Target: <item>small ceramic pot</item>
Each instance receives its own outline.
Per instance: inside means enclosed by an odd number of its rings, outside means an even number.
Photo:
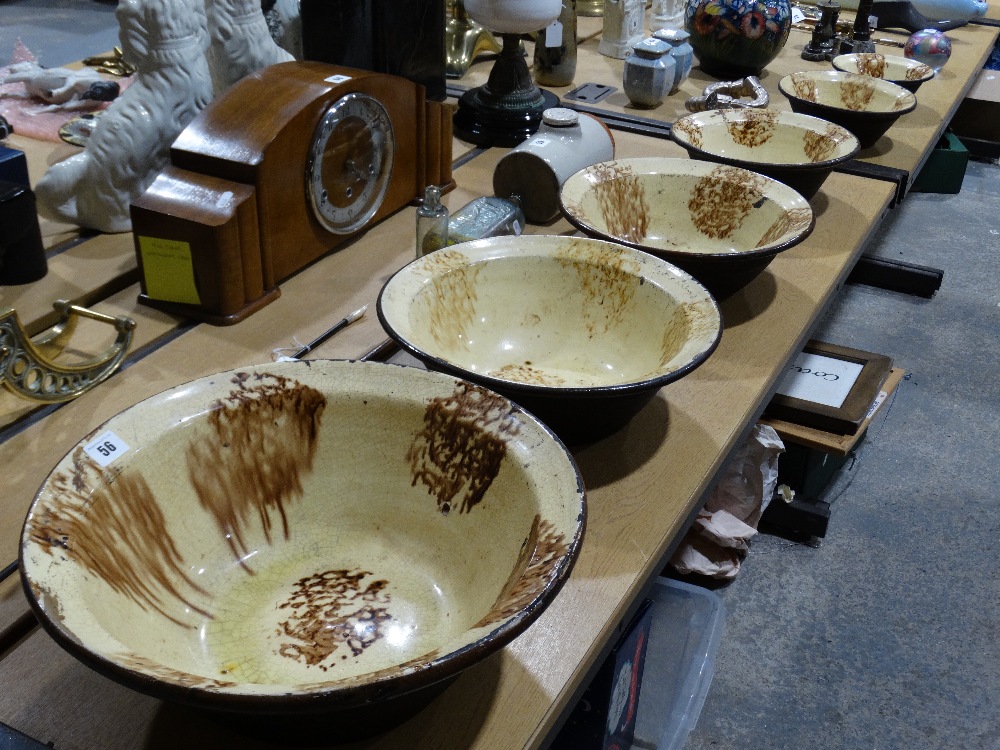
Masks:
[[[691,35],[690,41],[702,70],[721,79],[733,79],[750,75],[759,75],[766,66],[777,57],[787,41],[791,27],[791,8],[789,0],[758,0],[752,3],[745,0],[688,0],[685,12],[685,28]]]
[[[912,59],[931,67],[936,74],[950,58],[952,51],[952,46],[950,41],[944,33],[933,29],[926,29],[917,32],[910,36],[905,44],[903,52],[906,58]]]
[[[672,48],[668,43],[656,38],[650,37],[635,43],[630,54],[625,59],[623,78],[623,89],[633,106],[647,108],[657,107],[662,102],[674,83],[676,63],[670,52]]]
[[[608,128],[596,118],[564,108],[551,108],[543,112],[543,121],[536,134],[513,149],[498,162],[493,175],[493,194],[502,198],[518,195],[526,220],[538,224],[547,223],[560,214],[560,190],[563,183],[570,175],[590,165],[612,159],[614,155],[614,141]]]
[[[674,82],[669,93],[677,92],[682,82],[688,78],[693,64],[693,49],[689,43],[690,35],[687,31],[670,28],[665,28],[655,32],[654,37],[667,43],[671,46],[670,53],[675,62]]]

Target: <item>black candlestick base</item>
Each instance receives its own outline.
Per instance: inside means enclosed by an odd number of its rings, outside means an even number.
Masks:
[[[520,47],[518,34],[503,34],[503,49],[496,61],[486,84],[468,91],[460,98],[457,111],[453,119],[454,135],[471,143],[488,146],[515,146],[538,130],[544,109],[560,105],[558,98],[550,92],[539,89],[532,79]]]

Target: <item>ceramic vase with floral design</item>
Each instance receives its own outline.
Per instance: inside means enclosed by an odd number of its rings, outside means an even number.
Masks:
[[[702,70],[721,79],[758,75],[780,53],[788,38],[791,26],[791,10],[789,0],[688,0],[685,12],[685,28],[691,35],[689,41]]]

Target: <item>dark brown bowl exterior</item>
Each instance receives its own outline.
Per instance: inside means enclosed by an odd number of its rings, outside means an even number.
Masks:
[[[657,254],[680,267],[702,283],[717,300],[722,301],[746,286],[765,270],[783,248],[764,254],[749,255],[737,258],[720,255],[705,256],[661,254]]]
[[[873,146],[889,129],[904,112],[874,113],[862,111],[858,112],[810,102],[800,99],[789,97],[792,110],[796,112],[822,118],[841,126],[848,130],[857,137],[862,150]]]
[[[779,181],[795,190],[807,200],[814,197],[836,166],[852,158],[856,152],[835,161],[828,162],[821,167],[810,165],[792,165],[759,163],[730,158],[705,151],[689,144],[678,142],[687,150],[690,157],[704,161],[724,164],[752,171]],[[676,265],[682,265],[675,260]],[[691,274],[699,277],[685,268]]]
[[[689,274],[706,288],[717,301],[722,301],[752,282],[772,261],[778,254],[798,244],[807,238],[815,227],[815,214],[806,230],[786,243],[765,249],[735,254],[731,253],[699,253],[677,252],[661,248],[653,248],[595,231],[592,227],[577,220],[570,212],[564,211],[565,218],[584,233],[628,246],[666,260]],[[523,406],[514,396],[502,394]],[[544,422],[544,418],[536,414]],[[493,385],[494,390],[499,390]]]
[[[568,446],[574,447],[590,444],[613,434],[622,428],[657,394],[661,386],[655,385],[642,390],[610,395],[600,389],[578,389],[576,393],[564,397],[534,394],[527,388],[519,389],[514,385],[499,387],[494,379],[478,379],[472,374],[436,359],[424,361],[427,366],[457,377],[461,377],[497,391],[536,417],[552,430],[554,434]]]

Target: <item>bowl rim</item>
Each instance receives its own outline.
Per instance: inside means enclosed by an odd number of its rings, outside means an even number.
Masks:
[[[392,275],[380,290],[376,304],[378,318],[384,329],[405,351],[419,359],[461,377],[507,393],[555,399],[574,399],[624,397],[656,389],[681,378],[701,365],[718,347],[724,329],[721,310],[713,295],[693,276],[665,260],[621,243],[590,237],[539,234],[535,235],[501,236],[455,244],[445,249],[471,254],[475,262],[484,262],[493,257],[509,257],[509,251],[527,252],[524,247],[540,243],[529,238],[543,238],[551,244],[578,241],[603,245],[617,252],[623,252],[654,269],[658,268],[692,290],[687,301],[709,305],[717,322],[713,338],[696,353],[694,357],[676,369],[655,376],[627,382],[602,385],[565,387],[508,380],[482,373],[469,371],[459,364],[429,352],[411,342],[397,329],[386,310],[385,297],[428,263],[425,256],[410,262]]]
[[[901,82],[912,84],[919,84],[931,80],[936,74],[933,68],[917,60],[899,55],[885,55],[881,53],[844,53],[831,58],[831,63],[837,71],[854,73],[860,75],[869,75],[855,70],[842,67],[845,60],[856,60],[860,55],[877,54],[884,58],[887,62],[900,63],[906,68],[910,69],[922,66],[927,68],[929,73],[920,79],[903,79],[879,77],[883,80],[893,83]]]
[[[831,126],[842,132],[845,141],[854,143],[849,153],[817,162],[794,162],[754,161],[717,153],[695,145],[677,132],[676,124],[683,121],[691,121],[709,118],[716,121],[725,121],[731,118],[745,117],[747,112],[754,111],[749,109],[728,109],[689,113],[678,119],[670,129],[670,134],[674,141],[690,152],[706,155],[749,171],[754,171],[753,166],[793,171],[809,172],[837,166],[855,157],[861,149],[859,138],[842,126],[815,116],[786,110],[767,110],[776,114],[779,123],[789,125],[814,123],[825,130]]]
[[[397,368],[401,372],[458,384],[472,382],[455,376],[395,363],[333,358],[306,360],[288,360],[237,367],[189,380],[147,397],[109,417],[74,444],[54,466],[32,499],[19,537],[18,570],[22,588],[32,610],[45,631],[66,651],[96,672],[128,688],[161,699],[200,708],[234,714],[290,715],[329,715],[407,696],[450,680],[488,656],[503,649],[537,620],[561,591],[576,563],[585,536],[588,514],[587,494],[581,471],[567,445],[536,416],[502,394],[496,393],[510,405],[510,413],[539,431],[565,459],[576,484],[570,492],[575,497],[576,517],[575,533],[544,589],[516,614],[471,641],[427,661],[423,655],[375,672],[377,679],[361,682],[363,675],[326,682],[303,683],[273,684],[274,692],[247,692],[237,689],[227,687],[201,684],[190,686],[136,669],[91,649],[75,633],[53,618],[38,600],[29,580],[32,567],[25,558],[30,543],[26,524],[39,507],[50,478],[73,453],[133,411],[155,405],[200,382],[254,370],[310,370],[314,367],[358,367]],[[401,673],[378,674],[392,669],[408,670]],[[211,678],[179,671],[208,682]],[[307,691],[296,689],[303,684],[313,687]]]
[[[570,223],[593,238],[624,245],[667,261],[678,259],[682,262],[738,263],[750,260],[759,260],[776,255],[804,241],[812,232],[816,223],[816,215],[809,202],[799,192],[778,180],[741,167],[726,165],[729,169],[735,169],[766,180],[769,188],[778,192],[790,194],[791,200],[802,202],[799,207],[809,209],[811,218],[809,226],[799,234],[781,243],[769,245],[739,252],[689,252],[679,249],[661,248],[632,241],[612,235],[591,224],[583,217],[577,216],[565,202],[566,186],[572,187],[573,182],[584,179],[589,172],[610,164],[638,165],[643,164],[664,164],[677,167],[690,173],[702,171],[700,177],[721,166],[714,162],[675,157],[653,157],[625,158],[602,162],[583,168],[565,180],[560,193],[560,202],[564,216]]]
[[[778,82],[779,91],[790,101],[801,102],[820,111],[831,112],[871,119],[895,119],[914,110],[917,104],[917,98],[915,93],[891,81],[847,71],[835,70],[813,70],[809,71],[801,71],[783,76]],[[790,82],[793,76],[804,76],[811,79],[838,81],[847,80],[851,77],[862,78],[872,82],[876,89],[882,88],[886,94],[897,94],[897,100],[909,97],[912,101],[904,108],[889,110],[853,110],[805,99],[788,90],[786,82]],[[900,91],[903,95],[899,96]]]

